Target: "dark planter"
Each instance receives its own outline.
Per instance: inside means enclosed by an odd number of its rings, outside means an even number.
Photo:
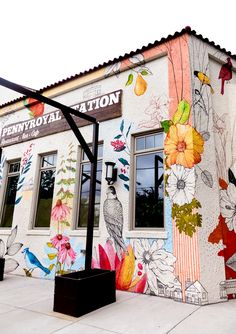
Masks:
[[[84,270],[58,276],[55,277],[54,304],[54,311],[77,317],[81,316],[116,301],[115,271],[104,270],[100,269],[92,269],[88,270]]]
[[[5,262],[5,258],[0,258],[0,281],[2,281],[4,276],[4,270]]]

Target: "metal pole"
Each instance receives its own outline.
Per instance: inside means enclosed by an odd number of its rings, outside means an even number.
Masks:
[[[42,95],[35,91],[31,90],[27,88],[4,79],[0,77],[0,85],[23,94],[30,97],[34,98],[39,101],[48,104],[57,108],[61,110],[69,125],[71,129],[77,138],[88,157],[91,163],[91,173],[90,184],[89,201],[88,214],[87,231],[86,248],[85,269],[87,270],[91,269],[92,258],[93,238],[94,216],[96,188],[97,157],[98,147],[98,142],[99,124],[95,118],[75,110],[56,101],[50,99]],[[71,115],[72,114],[88,121],[93,123],[93,136],[92,153],[90,150],[82,135],[76,125]],[[0,147],[0,159],[2,154],[2,150]]]
[[[88,214],[87,229],[86,250],[85,266],[85,270],[90,270],[91,268],[92,259],[93,239],[94,216],[95,207],[96,185],[97,163],[98,145],[99,123],[95,123],[94,125],[93,123],[93,136],[92,153],[94,157],[93,163],[92,161],[91,164],[91,175],[90,182],[89,201]]]

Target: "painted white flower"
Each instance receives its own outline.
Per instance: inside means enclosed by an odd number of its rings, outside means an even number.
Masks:
[[[192,200],[194,196],[195,190],[195,178],[194,167],[192,168],[186,168],[181,165],[173,165],[172,164],[170,173],[168,178],[167,183],[166,189],[172,202],[177,204],[181,206],[187,203],[191,203]]]
[[[170,253],[163,249],[164,241],[160,240],[154,241],[150,244],[147,239],[134,240],[134,252],[138,263],[143,266],[147,275],[147,281],[150,288],[155,294],[158,294],[158,289],[157,280],[169,288],[173,288],[175,283],[175,277],[173,273],[174,269],[173,265],[177,259]]]
[[[236,233],[236,188],[234,184],[230,183],[229,184],[226,190],[221,190],[220,193],[220,201],[221,213],[224,218],[229,230],[232,231],[233,229]]]

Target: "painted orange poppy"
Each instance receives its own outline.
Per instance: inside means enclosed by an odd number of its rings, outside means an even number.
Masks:
[[[178,124],[170,126],[169,131],[165,140],[165,153],[167,157],[166,162],[169,167],[174,164],[178,164],[188,168],[192,168],[193,166],[201,161],[201,153],[203,153],[204,141],[201,135],[190,125],[185,125]]]

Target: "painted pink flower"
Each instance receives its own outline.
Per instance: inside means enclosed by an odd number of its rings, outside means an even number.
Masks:
[[[51,237],[51,242],[53,246],[54,247],[58,249],[59,251],[61,248],[61,246],[69,241],[69,238],[67,236],[60,234],[55,235],[52,239]]]
[[[66,242],[66,243],[61,245],[61,248],[58,253],[58,261],[62,263],[63,265],[64,263],[69,266],[70,266],[73,261],[74,264],[76,257],[76,253],[71,246],[70,242]]]
[[[112,141],[111,140],[111,144],[114,148],[114,152],[115,151],[119,152],[125,149],[126,147],[124,142],[120,140],[116,139],[118,140]]]
[[[62,203],[61,199],[57,200],[56,204],[53,208],[51,212],[51,216],[52,220],[57,221],[61,221],[65,219],[68,214],[69,214],[71,209],[66,205]]]

